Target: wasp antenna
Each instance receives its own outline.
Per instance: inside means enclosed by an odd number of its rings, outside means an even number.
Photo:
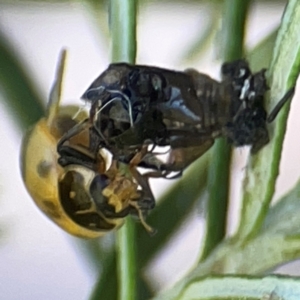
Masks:
[[[47,127],[51,127],[52,124],[54,119],[57,115],[61,99],[62,92],[62,88],[67,56],[67,51],[66,49],[62,49],[59,59],[55,78],[53,85],[51,89],[48,103],[47,108],[47,112],[46,116],[47,120]]]
[[[143,226],[150,235],[154,235],[157,231],[151,227],[151,226],[147,224],[145,220],[141,210],[137,203],[132,201],[130,201],[130,205],[132,206],[137,210],[139,219],[140,219],[140,221]]]
[[[291,89],[286,92],[286,93],[282,98],[276,105],[269,115],[267,119],[267,122],[270,123],[274,121],[274,120],[277,116],[283,106],[288,100],[292,98],[295,92],[295,87],[292,87]]]

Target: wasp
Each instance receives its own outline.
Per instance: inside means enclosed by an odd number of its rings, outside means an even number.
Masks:
[[[294,94],[294,88],[289,91],[268,116],[263,104],[264,96],[268,88],[265,76],[265,69],[253,74],[248,64],[244,59],[231,62],[225,63],[221,66],[222,81],[217,81],[193,69],[188,69],[182,72],[164,69],[156,67],[118,63],[111,64],[88,88],[81,97],[91,105],[88,118],[63,136],[58,145],[58,151],[61,155],[60,162],[66,165],[75,162],[82,165],[89,164],[88,160],[73,153],[74,149],[68,145],[68,140],[82,131],[88,130],[90,135],[90,144],[85,147],[85,151],[94,154],[103,148],[108,149],[116,160],[164,172],[176,171],[180,172],[208,150],[213,145],[216,138],[221,137],[226,137],[230,143],[237,147],[247,145],[251,146],[251,152],[256,154],[269,140],[267,123],[272,122],[283,105]],[[169,159],[165,163],[159,160],[153,151],[156,146],[170,146]]]
[[[80,146],[89,143],[90,135],[88,131],[80,131],[80,133],[67,141],[78,156],[89,162],[84,165],[75,163],[64,166],[58,163],[59,155],[57,151],[57,144],[65,134],[74,128],[89,116],[85,113],[81,113],[74,119],[74,112],[78,111],[78,107],[60,107],[61,84],[66,56],[66,52],[62,52],[57,77],[51,93],[49,103],[45,117],[39,120],[27,134],[23,141],[22,148],[21,167],[23,180],[29,193],[39,208],[60,227],[69,233],[82,238],[94,238],[102,236],[108,232],[123,225],[125,218],[129,215],[137,216],[148,231],[153,232],[152,228],[143,220],[154,205],[154,199],[147,181],[137,170],[131,170],[137,180],[123,173],[118,166],[119,162],[114,160],[109,164],[104,152],[99,151],[92,157],[89,152],[75,150],[84,149]]]

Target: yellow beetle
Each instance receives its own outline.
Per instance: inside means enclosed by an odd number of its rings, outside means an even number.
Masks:
[[[124,218],[134,209],[146,229],[151,230],[143,220],[143,214],[137,203],[143,196],[136,183],[131,179],[121,174],[114,162],[107,171],[105,158],[100,152],[97,158],[97,165],[94,170],[78,164],[69,165],[64,167],[58,164],[57,143],[65,133],[87,117],[86,113],[80,112],[74,120],[75,113],[79,109],[75,107],[60,107],[62,84],[66,58],[66,51],[62,51],[55,82],[52,89],[46,114],[27,134],[23,141],[21,152],[21,167],[23,180],[28,191],[38,207],[52,220],[59,226],[70,234],[83,238],[96,238],[102,236],[110,230],[120,227],[124,222]]]

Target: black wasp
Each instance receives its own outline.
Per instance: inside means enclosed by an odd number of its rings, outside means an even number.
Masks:
[[[133,164],[160,171],[161,176],[170,171],[181,171],[208,150],[213,144],[215,139],[222,136],[227,138],[229,142],[235,146],[250,145],[253,154],[270,141],[266,124],[273,121],[283,104],[293,95],[294,89],[289,91],[268,116],[263,105],[264,96],[268,88],[266,81],[264,69],[256,73],[252,73],[247,62],[243,59],[232,62],[224,63],[221,69],[222,78],[221,83],[204,74],[200,73],[193,69],[188,69],[183,72],[164,69],[155,67],[117,63],[112,64],[91,84],[82,97],[91,104],[89,119],[71,129],[58,143],[59,163],[64,166],[69,164],[94,165],[93,159],[101,148],[105,148],[111,152],[114,159],[126,163]],[[90,140],[89,144],[78,148],[71,147],[68,141],[85,130],[89,131]],[[155,146],[170,146],[169,159],[165,164],[157,159],[154,150]]]

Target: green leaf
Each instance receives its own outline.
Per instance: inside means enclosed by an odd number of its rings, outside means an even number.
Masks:
[[[254,70],[258,71],[264,68],[268,68],[271,62],[272,56],[272,52],[273,52],[279,28],[278,27],[275,29],[258,44],[252,49],[248,50],[246,56],[250,64],[253,71]]]
[[[40,96],[37,91],[35,82],[34,81],[29,74],[28,70],[25,69],[20,57],[9,43],[9,42],[2,32],[0,32],[0,84],[5,97],[1,97],[0,99],[5,100],[5,106],[9,109],[17,124],[22,131],[26,130],[28,126],[32,125],[38,121],[44,113],[44,108]]]
[[[213,277],[201,278],[196,279],[187,286],[176,300],[188,300],[192,299],[205,300],[222,300],[226,299],[235,300],[282,300],[280,299],[289,300],[296,300],[300,299],[300,277],[293,277],[295,278],[281,276],[253,277],[223,276],[211,276]]]
[[[116,255],[115,251],[111,251],[110,255],[104,260],[102,258],[102,265],[100,269],[99,267],[99,272],[98,279],[89,298],[91,300],[96,300],[100,299],[104,300],[117,299],[118,297],[118,291],[116,287],[118,286],[117,277],[118,279],[117,272],[117,268]]]
[[[292,235],[296,234],[300,234],[300,181],[299,181],[293,189],[289,192],[274,205],[269,211],[262,228],[262,232],[266,232],[271,233]]]
[[[196,267],[191,273],[176,284],[175,288],[155,299],[174,299],[188,286],[200,276],[205,276],[211,274],[263,274],[277,267],[286,263],[300,258],[300,220],[299,216],[300,210],[300,182],[298,182],[295,187],[276,204],[269,212],[266,218],[263,228],[258,236],[242,243],[238,240],[234,238],[225,240],[207,259]]]
[[[213,273],[218,274],[262,274],[283,264],[300,258],[300,221],[299,217],[300,209],[300,182],[270,210],[264,224],[263,229],[259,235],[255,238],[240,245],[239,240],[231,239],[224,241],[208,259],[199,265],[186,277],[176,284],[175,288],[162,296],[154,299],[175,299],[185,287],[196,281],[198,277],[208,275]]]
[[[260,229],[266,215],[275,190],[275,185],[279,170],[279,166],[281,155],[282,145],[284,138],[289,109],[290,106],[288,102],[280,112],[275,123],[270,126],[270,142],[257,155],[250,157],[243,186],[244,192],[240,225],[236,238],[242,242],[256,235]],[[271,93],[266,105],[267,111],[271,110],[290,88],[295,86],[300,70],[300,66],[299,62],[300,56],[300,2],[296,0],[292,0],[288,2],[279,31],[269,72]]]
[[[193,42],[182,55],[179,61],[182,62],[191,64],[191,63],[201,59],[201,57],[205,54],[206,50],[210,47],[213,40],[218,30],[221,10],[220,5],[216,5],[212,2],[210,9],[210,14],[208,23],[203,31],[203,25],[201,21],[201,26],[198,30],[201,32]]]
[[[252,274],[263,274],[280,265],[299,258],[300,240],[300,234],[286,236],[282,234],[273,234],[265,233],[242,245],[238,242],[236,242],[231,239],[224,241],[205,261],[200,264],[190,273],[176,284],[174,288],[153,299],[157,300],[176,299],[184,290],[189,285],[200,277],[212,274]]]

